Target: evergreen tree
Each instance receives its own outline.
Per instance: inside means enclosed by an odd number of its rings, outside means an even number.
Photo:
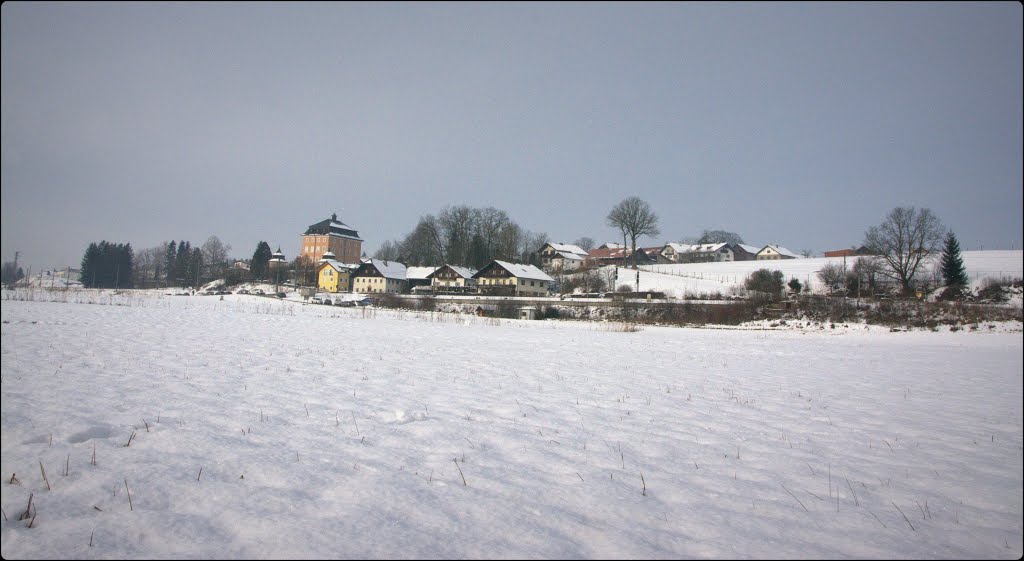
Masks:
[[[90,243],[82,259],[79,279],[83,286],[87,288],[91,288],[95,286],[96,278],[96,273],[99,266],[99,246],[94,242]]]
[[[954,298],[959,297],[969,281],[961,255],[958,240],[953,232],[949,232],[946,237],[940,264],[940,269],[944,282],[947,287],[943,294],[943,298]]]
[[[175,275],[175,267],[177,260],[177,252],[175,240],[171,240],[168,244],[165,251],[164,261],[165,269],[165,280],[169,286],[174,281]]]
[[[187,286],[189,282],[188,273],[188,265],[191,255],[191,244],[183,240],[178,243],[175,265],[175,271],[174,280],[182,287]]]
[[[202,268],[203,260],[202,251],[200,247],[192,248],[187,261],[186,275],[186,285],[191,285],[195,288],[198,288],[201,281],[200,276],[200,272]]]
[[[273,255],[268,243],[264,241],[260,241],[253,255],[250,265],[250,272],[255,279],[264,280],[268,271],[268,264]]]

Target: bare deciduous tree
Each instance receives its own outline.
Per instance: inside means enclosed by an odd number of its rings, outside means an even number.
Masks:
[[[606,219],[608,225],[617,228],[623,233],[624,239],[628,237],[631,241],[633,264],[633,268],[637,269],[636,258],[636,240],[642,236],[656,236],[660,234],[658,227],[658,219],[648,203],[635,196],[631,196],[618,203],[609,213]]]
[[[573,242],[573,244],[588,252],[592,250],[595,246],[595,241],[589,237],[585,236],[580,238]]]
[[[838,263],[826,263],[817,273],[819,280],[831,291],[841,286],[845,279],[846,273],[842,265]]]
[[[225,244],[215,235],[208,238],[202,247],[203,260],[208,268],[208,273],[211,278],[220,278],[228,266],[228,253],[232,248],[230,244]]]
[[[913,207],[897,207],[889,212],[882,224],[870,228],[865,234],[865,246],[880,258],[887,265],[880,273],[899,282],[904,295],[914,292],[914,278],[924,261],[939,251],[945,235],[945,230],[940,220],[927,207],[918,210]]]

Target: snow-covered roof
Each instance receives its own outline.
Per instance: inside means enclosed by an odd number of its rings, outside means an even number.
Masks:
[[[563,252],[583,256],[587,256],[587,251],[576,245],[569,244],[553,243],[547,243],[557,252],[561,253]]]
[[[558,251],[557,255],[564,259],[576,261],[582,261],[586,258],[586,254],[576,254],[571,252],[563,251]]]
[[[457,274],[463,278],[468,279],[472,278],[476,273],[477,271],[473,269],[465,267],[452,265],[446,265],[441,267],[438,267],[428,276],[431,277],[437,272],[446,267],[450,268],[452,270]]]
[[[539,280],[551,282],[555,280],[533,265],[525,264],[516,264],[498,260],[494,260],[493,262],[505,269],[513,276],[517,278],[521,278],[533,280]]]
[[[356,269],[360,266],[357,264],[348,264],[332,259],[322,259],[318,266],[318,270],[324,266],[327,265],[340,272],[345,271],[351,271]]]
[[[608,242],[599,247],[598,249],[622,249],[626,247],[622,244],[620,244],[613,242]]]
[[[383,277],[398,280],[406,280],[407,268],[404,264],[394,261],[388,261],[377,259],[371,259],[363,264],[374,267]]]
[[[757,252],[759,253],[764,250],[770,248],[781,255],[797,258],[798,255],[783,247],[773,244],[767,244]]]
[[[439,267],[433,267],[414,266],[406,268],[406,279],[425,280],[436,271]]]
[[[332,214],[331,218],[319,222],[308,227],[304,235],[327,235],[363,241],[358,236],[358,232],[349,226],[337,220],[336,214]]]
[[[753,246],[742,244],[734,244],[738,247],[744,250],[753,255],[759,252],[761,248]]]

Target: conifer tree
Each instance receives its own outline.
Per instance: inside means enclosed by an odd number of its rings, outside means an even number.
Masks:
[[[947,287],[943,294],[943,298],[952,298],[959,297],[969,282],[965,267],[961,255],[958,240],[953,232],[949,232],[946,237],[940,264],[941,272],[944,282]]]
[[[266,278],[266,274],[268,270],[268,264],[273,255],[268,243],[264,241],[260,241],[254,253],[250,266],[250,272],[255,279],[262,280]]]
[[[177,255],[176,242],[172,239],[168,244],[165,251],[165,279],[168,285],[172,283],[175,277],[175,267],[177,260]]]

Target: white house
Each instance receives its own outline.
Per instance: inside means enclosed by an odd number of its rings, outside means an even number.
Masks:
[[[567,272],[576,270],[582,267],[588,256],[587,251],[576,245],[556,243],[547,243],[541,249],[539,253],[542,266],[545,270]]]
[[[732,246],[726,243],[700,244],[682,244],[669,242],[663,247],[659,255],[667,261],[677,263],[718,262],[734,261],[734,252]]]
[[[470,268],[446,264],[432,272],[428,277],[430,279],[433,290],[439,292],[462,292],[474,289],[477,285],[477,280],[472,277],[477,271]]]
[[[790,259],[794,259],[798,257],[797,255],[785,248],[774,244],[768,244],[756,253],[756,260],[769,260]]]
[[[407,286],[406,273],[407,269],[404,264],[393,261],[372,259],[361,264],[352,276],[353,292],[358,293],[399,293],[404,292]]]
[[[533,265],[511,263],[497,260],[493,260],[474,275],[481,294],[516,296],[547,296],[554,279]]]

